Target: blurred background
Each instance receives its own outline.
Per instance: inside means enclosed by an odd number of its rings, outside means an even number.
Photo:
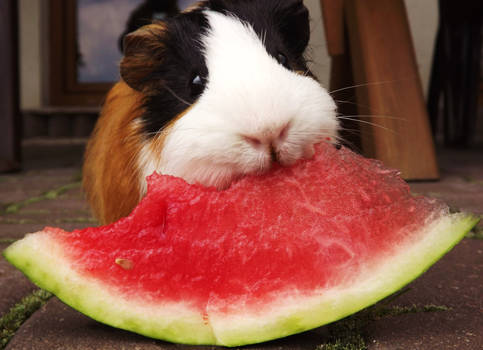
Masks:
[[[3,4],[11,3],[14,9],[3,6],[3,15],[8,17],[6,11],[16,11],[17,17],[10,19],[17,28],[16,37],[2,40],[2,51],[7,44],[13,51],[18,44],[18,56],[12,51],[10,57],[15,57],[14,67],[18,68],[18,85],[13,86],[19,93],[19,111],[15,121],[2,122],[3,133],[14,133],[23,144],[35,144],[36,140],[69,140],[82,145],[92,130],[104,96],[113,82],[119,80],[118,63],[121,59],[122,35],[154,19],[161,19],[187,7],[195,1],[185,0],[174,1],[162,0],[30,0],[10,1],[2,0]],[[418,69],[425,99],[428,95],[440,16],[437,0],[404,0],[414,47]],[[304,0],[311,13],[312,37],[308,53],[311,69],[325,86],[329,89],[331,60],[327,50],[320,0]],[[443,122],[433,125],[433,136],[438,145],[473,148],[483,143],[483,132],[481,68],[469,73],[476,76],[477,84],[473,92],[476,96],[477,106],[468,118],[469,130],[462,131],[466,136],[456,136],[451,139],[444,133]],[[18,161],[13,159],[4,170],[20,168],[21,164],[13,164]],[[5,101],[9,102],[13,98],[3,94]],[[15,154],[14,158],[20,159],[18,151],[12,150]],[[441,110],[438,115],[431,118],[441,120]],[[481,30],[478,44],[481,49]],[[474,45],[470,42],[465,45]]]

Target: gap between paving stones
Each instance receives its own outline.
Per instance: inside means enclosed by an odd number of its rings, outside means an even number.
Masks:
[[[52,293],[39,289],[26,296],[19,302],[11,307],[10,311],[3,315],[0,319],[0,349],[4,349],[17,330],[28,318],[52,297]],[[4,204],[0,210],[0,216],[4,217],[3,223],[18,225],[40,220],[17,219],[13,218],[5,218],[6,215],[12,214],[16,214],[22,209],[32,204],[37,203],[42,201],[58,199],[63,194],[72,189],[81,188],[81,182],[79,176],[75,176],[73,182],[54,188],[43,193],[17,202]],[[95,223],[94,218],[82,217],[57,219],[54,223],[81,223],[90,222]],[[0,243],[5,243],[9,244],[18,240],[14,238],[2,237]]]
[[[91,217],[70,217],[72,218],[67,218],[57,219],[53,221],[54,224],[73,223],[91,223],[96,224],[97,222],[98,221]],[[4,219],[0,222],[3,224],[19,225],[26,224],[43,224],[44,222],[43,220],[25,219],[7,218],[9,219]]]
[[[0,349],[4,349],[17,330],[28,318],[52,297],[52,293],[39,289],[25,297],[11,308],[9,312],[0,318]]]
[[[11,307],[10,311],[3,315],[0,319],[0,349],[4,348],[20,326],[53,295],[45,290],[39,289],[21,299],[21,301]],[[63,194],[71,189],[80,188],[81,183],[77,175],[73,182],[54,188],[43,193],[17,202],[5,204],[0,210],[0,216],[4,217],[3,223],[7,223],[17,225],[25,224],[30,220],[10,218],[5,218],[6,215],[18,213],[21,209],[38,202],[57,199]],[[68,223],[91,222],[92,218],[76,217],[56,220],[56,223]],[[6,237],[1,237],[0,243],[11,244],[18,239]]]
[[[475,179],[474,177],[470,176],[463,176],[461,177],[464,182],[474,184],[483,186],[483,180]]]
[[[27,199],[14,203],[7,204],[0,213],[0,215],[11,214],[15,214],[21,209],[31,204],[46,200],[50,200],[57,199],[61,195],[71,189],[77,188],[81,188],[81,181],[77,181],[72,183],[67,184],[48,191],[38,196],[31,197]]]

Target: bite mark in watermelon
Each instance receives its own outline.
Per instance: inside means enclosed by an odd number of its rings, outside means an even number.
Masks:
[[[4,256],[39,286],[54,293],[67,304],[100,322],[156,338],[187,344],[214,344],[232,346],[260,342],[304,331],[335,321],[369,306],[399,289],[421,274],[450,249],[475,225],[478,219],[468,214],[450,214],[446,205],[432,199],[411,195],[408,187],[395,171],[384,168],[380,162],[363,158],[346,149],[336,150],[325,143],[318,147],[314,160],[300,162],[289,168],[278,168],[262,176],[246,176],[224,191],[189,184],[178,178],[154,174],[148,179],[148,193],[131,215],[111,225],[68,232],[52,227],[28,236],[7,248]]]

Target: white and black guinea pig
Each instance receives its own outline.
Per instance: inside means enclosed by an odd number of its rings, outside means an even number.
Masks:
[[[313,154],[313,145],[325,140],[336,141],[338,126],[335,103],[327,92],[317,81],[308,69],[304,57],[310,34],[308,12],[302,0],[211,0],[202,2],[175,17],[143,27],[124,38],[124,57],[120,63],[121,80],[109,92],[100,117],[86,151],[83,184],[94,213],[101,223],[109,223],[129,214],[146,192],[146,177],[155,171],[184,178],[187,182],[226,188],[235,179],[246,174],[261,173],[269,169],[274,162],[289,166],[301,158],[310,158]]]

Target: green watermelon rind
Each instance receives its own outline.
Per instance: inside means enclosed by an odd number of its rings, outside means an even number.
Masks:
[[[349,285],[327,291],[323,290],[311,297],[302,297],[299,301],[293,300],[278,304],[274,302],[274,312],[270,322],[260,323],[260,319],[256,316],[250,319],[246,316],[242,319],[235,317],[231,320],[226,317],[222,317],[218,320],[214,315],[209,316],[214,329],[219,329],[215,336],[221,343],[234,346],[265,341],[305,331],[342,319],[372,305],[399,290],[420,276],[464,238],[467,233],[481,220],[471,214],[457,213],[447,215],[435,220],[421,229],[420,240],[413,244],[402,246],[398,248],[403,253],[383,260],[385,264],[378,267],[379,271],[371,270],[369,279],[362,276],[357,281],[351,280]],[[291,312],[286,311],[291,308]]]
[[[475,226],[479,219],[472,215],[458,213],[443,216],[426,225],[416,236],[421,239],[397,248],[398,254],[381,259],[381,264],[347,284],[327,290],[313,292],[310,296],[300,295],[293,291],[282,291],[272,302],[256,311],[242,313],[234,312],[227,314],[216,309],[216,305],[208,305],[207,314],[203,315],[187,303],[167,304],[160,305],[143,300],[142,296],[134,295],[128,300],[91,277],[82,277],[71,267],[72,263],[64,256],[63,248],[50,233],[42,232],[28,235],[10,246],[3,253],[6,259],[20,270],[38,286],[53,293],[66,304],[94,319],[103,323],[150,337],[178,343],[235,346],[261,342],[301,332],[336,321],[367,307],[395,292],[418,277],[450,250]]]

